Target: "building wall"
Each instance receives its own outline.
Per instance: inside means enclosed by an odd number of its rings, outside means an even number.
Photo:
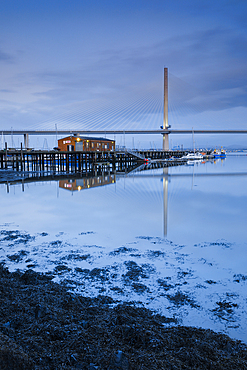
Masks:
[[[98,140],[97,138],[93,139],[80,138],[75,136],[70,136],[72,137],[67,137],[58,140],[58,147],[63,151],[108,151],[115,150],[115,141],[113,140],[106,140],[99,138]]]
[[[58,142],[58,147],[63,151],[67,151],[68,149],[68,145],[74,145],[74,137],[65,137],[67,138],[59,139]]]

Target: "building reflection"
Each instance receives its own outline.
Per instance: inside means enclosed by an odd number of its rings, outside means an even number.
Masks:
[[[100,176],[83,178],[69,179],[60,180],[59,183],[59,188],[65,189],[71,191],[80,191],[84,189],[95,188],[93,187],[103,186],[111,184],[114,184],[116,181],[116,175],[112,174],[107,174],[109,175],[104,175]]]

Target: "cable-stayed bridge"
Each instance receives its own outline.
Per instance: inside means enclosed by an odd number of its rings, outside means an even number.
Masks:
[[[186,134],[208,134],[247,134],[247,130],[221,130],[217,129],[203,130],[198,130],[190,129],[192,130],[172,129],[166,130],[162,129],[150,130],[106,130],[14,130],[2,130],[2,137],[6,135],[23,135],[24,139],[24,147],[27,148],[29,147],[29,135],[39,136],[39,135],[43,136],[52,135],[57,137],[59,135],[63,136],[76,135],[104,135],[108,134],[113,135],[155,135],[160,134],[164,137],[166,137],[166,143],[168,140],[168,135],[173,134],[177,134],[181,135]],[[167,147],[163,146],[164,151],[169,149],[169,144]],[[2,148],[3,146],[3,140],[2,138]]]
[[[78,134],[82,135],[87,134],[95,134],[99,135],[110,134],[131,134],[129,135],[138,134],[162,134],[160,135],[167,134],[202,134],[246,134],[247,130],[239,130],[231,129],[227,130],[217,129],[204,129],[206,130],[198,129],[172,129],[166,130],[162,129],[140,130],[112,130],[106,129],[108,130],[4,130],[0,131],[3,135],[22,135],[26,134],[35,135],[57,135],[55,134],[64,135],[74,135]]]
[[[164,80],[163,93],[161,86],[153,85],[141,92],[137,89],[133,89],[131,93],[115,96],[114,93],[106,94],[105,98],[89,99],[73,104],[69,104],[59,108],[59,113],[22,130],[11,127],[10,129],[0,129],[0,135],[2,135],[2,148],[5,136],[23,135],[24,139],[24,146],[28,147],[28,143],[29,135],[51,135],[55,136],[80,134],[81,135],[155,135],[159,134],[163,136],[163,149],[168,149],[169,145],[168,136],[175,134],[242,134],[246,134],[247,130],[235,129],[218,129],[214,127],[208,121],[204,129],[173,128],[179,125],[179,116],[185,115],[190,111],[201,111],[199,95],[201,93],[191,91],[184,83],[176,79],[177,89],[172,84],[173,96],[179,95],[178,90],[187,96],[183,105],[178,98],[179,109],[173,102],[177,99],[168,99],[168,69],[164,68]],[[197,100],[197,108],[192,106],[192,100]],[[169,112],[169,125],[168,122],[168,110]]]

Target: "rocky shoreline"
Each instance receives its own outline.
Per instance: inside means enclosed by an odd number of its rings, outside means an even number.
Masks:
[[[51,281],[52,277],[48,275],[37,273],[29,269],[24,273],[18,271],[11,273],[2,265],[0,265],[0,359],[1,369],[19,370],[26,369],[78,369],[97,370],[178,369],[232,369],[247,369],[247,346],[241,342],[232,340],[228,336],[208,330],[179,326],[165,327],[164,323],[169,323],[171,319],[155,314],[144,308],[138,308],[128,304],[117,304],[110,297],[101,296],[94,298],[83,297],[72,293],[68,293],[66,287],[62,286]]]

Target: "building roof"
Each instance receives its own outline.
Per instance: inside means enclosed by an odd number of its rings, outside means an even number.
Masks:
[[[107,141],[111,142],[116,140],[110,139],[99,137],[89,137],[83,136],[77,135],[79,136],[71,135],[70,136],[66,136],[65,138],[58,139],[60,140],[64,140],[66,138],[72,137],[76,139],[77,138],[83,139],[86,140],[92,140],[96,141],[99,140],[103,141]]]
[[[114,141],[113,139],[109,139],[100,137],[88,137],[80,136],[80,135],[78,136],[82,139],[89,140],[97,140],[110,141]]]

